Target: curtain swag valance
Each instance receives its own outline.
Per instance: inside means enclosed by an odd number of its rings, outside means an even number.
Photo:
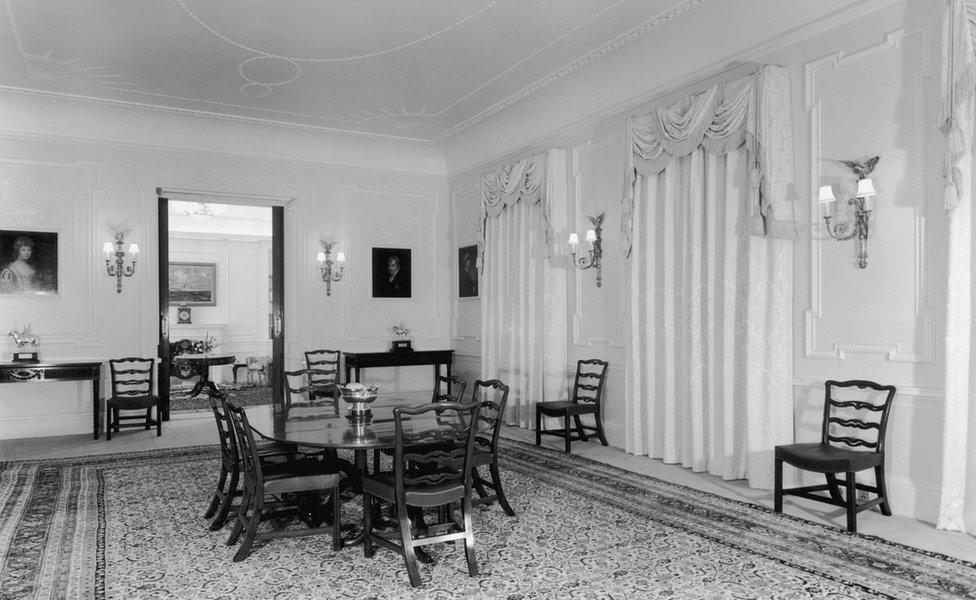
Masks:
[[[483,215],[479,247],[484,248],[486,223],[488,219],[498,217],[506,206],[511,206],[521,201],[531,204],[540,202],[547,246],[551,247],[553,232],[552,222],[550,216],[552,190],[563,185],[559,178],[565,179],[565,151],[553,148],[545,152],[519,160],[486,173],[482,180]]]
[[[962,109],[976,94],[976,0],[952,0],[945,14],[943,30],[947,33],[943,45],[943,91],[939,117],[940,127],[947,137],[944,165],[945,188],[944,195],[944,208],[951,211],[959,203],[961,174],[959,170],[959,163],[965,153],[971,148],[974,141],[968,131],[972,130],[971,123],[963,123],[965,113]]]
[[[726,154],[746,144],[749,152],[749,179],[752,222],[747,229],[752,233],[762,235],[776,234],[791,237],[791,226],[776,228],[773,219],[774,196],[777,200],[785,200],[785,186],[773,186],[770,175],[775,171],[792,179],[792,131],[790,117],[788,72],[781,67],[762,66],[753,74],[741,79],[717,85],[667,106],[659,107],[649,114],[631,117],[627,122],[626,139],[627,144],[622,215],[622,224],[626,253],[630,255],[633,226],[634,187],[638,175],[653,176],[665,170],[674,158],[686,156],[700,147],[713,154]]]

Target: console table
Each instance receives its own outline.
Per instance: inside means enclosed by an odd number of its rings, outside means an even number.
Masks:
[[[98,439],[100,434],[100,419],[101,411],[99,390],[100,386],[100,372],[101,362],[76,362],[36,363],[17,362],[13,363],[0,363],[0,383],[29,383],[49,381],[92,381],[93,421],[94,439]]]
[[[350,372],[355,370],[355,381],[359,382],[362,369],[376,367],[390,367],[428,365],[433,365],[436,390],[436,378],[440,373],[440,365],[446,365],[446,376],[450,378],[453,358],[453,350],[436,350],[432,351],[409,351],[358,353],[343,353],[345,361],[345,382],[350,382]]]

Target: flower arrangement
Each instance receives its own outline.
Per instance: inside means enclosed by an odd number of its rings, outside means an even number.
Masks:
[[[405,327],[404,323],[405,322],[401,321],[394,324],[391,328],[392,332],[400,339],[405,339],[409,333],[409,329]]]
[[[194,340],[191,347],[193,352],[202,354],[211,352],[219,346],[219,342],[217,342],[215,338],[211,336],[210,337],[208,332],[202,340]]]

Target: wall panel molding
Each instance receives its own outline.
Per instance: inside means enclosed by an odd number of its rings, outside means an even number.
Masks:
[[[936,350],[935,313],[933,307],[926,304],[925,284],[927,276],[925,253],[925,206],[926,174],[924,157],[926,145],[926,116],[930,112],[925,93],[931,70],[933,47],[931,43],[934,25],[930,22],[924,26],[911,29],[899,29],[886,34],[881,42],[849,54],[841,51],[804,64],[805,102],[809,130],[809,198],[822,180],[821,166],[824,156],[822,134],[824,124],[823,103],[818,94],[818,77],[821,73],[834,72],[855,66],[868,59],[901,49],[909,39],[918,36],[923,50],[922,64],[919,70],[911,75],[911,94],[913,105],[910,154],[915,167],[909,178],[913,201],[914,285],[913,311],[917,329],[920,333],[917,347],[907,347],[901,343],[870,341],[840,341],[826,342],[818,338],[818,325],[823,318],[823,302],[826,288],[823,256],[825,245],[838,243],[824,233],[818,205],[809,202],[811,216],[809,306],[803,313],[804,357],[845,360],[854,354],[878,354],[888,362],[921,363],[934,363]],[[886,217],[883,209],[871,225]],[[874,240],[879,233],[876,226],[873,232]],[[894,207],[888,204],[889,214]]]

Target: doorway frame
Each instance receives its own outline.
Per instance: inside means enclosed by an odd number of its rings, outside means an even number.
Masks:
[[[270,333],[272,344],[271,384],[272,404],[275,410],[284,403],[285,317],[284,231],[285,207],[297,198],[291,197],[262,196],[227,192],[220,192],[156,187],[157,210],[158,298],[158,336],[157,355],[159,362],[157,369],[157,390],[160,400],[160,417],[167,422],[170,418],[170,370],[171,364],[169,328],[169,295],[168,282],[169,260],[169,201],[174,200],[255,206],[270,208],[272,217],[272,291],[271,306],[272,320]]]

